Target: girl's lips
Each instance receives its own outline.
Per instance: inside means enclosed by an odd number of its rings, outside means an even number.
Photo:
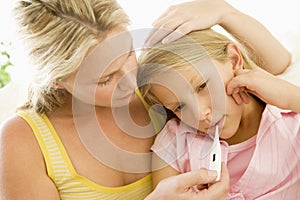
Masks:
[[[223,127],[223,124],[225,116],[223,115],[219,120],[214,123],[212,124],[214,125],[207,125],[207,123],[203,130],[202,132],[202,130],[198,130],[198,133],[205,135],[213,136],[215,134],[216,126],[218,125],[220,132],[220,134]]]
[[[206,129],[211,129],[216,127],[218,125],[221,130],[221,127],[223,127],[224,116],[223,116],[216,122],[212,124],[214,125],[209,125],[204,129],[208,130]]]

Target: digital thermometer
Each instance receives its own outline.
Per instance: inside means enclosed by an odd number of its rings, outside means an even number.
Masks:
[[[221,169],[221,147],[219,139],[219,129],[218,124],[216,127],[214,139],[213,145],[210,154],[210,160],[209,169],[212,170],[216,170],[217,172],[217,176],[216,181],[219,181],[220,177]]]

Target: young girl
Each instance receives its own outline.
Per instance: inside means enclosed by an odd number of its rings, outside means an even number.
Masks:
[[[209,168],[209,156],[211,140],[207,135],[215,131],[219,126],[221,139],[222,159],[227,165],[230,176],[230,190],[226,199],[299,199],[300,175],[300,154],[298,150],[300,142],[300,115],[294,112],[280,109],[265,103],[255,96],[245,93],[241,94],[248,104],[236,103],[236,99],[231,95],[226,94],[226,89],[231,80],[235,78],[236,71],[244,69],[251,69],[255,65],[238,45],[223,35],[211,29],[192,32],[180,39],[169,44],[157,44],[151,49],[144,50],[141,54],[140,61],[142,65],[138,71],[138,85],[142,95],[147,103],[151,105],[159,104],[174,115],[167,123],[158,135],[152,148],[154,153],[153,160],[153,181],[154,187],[161,180],[167,177],[181,173],[202,168]]]

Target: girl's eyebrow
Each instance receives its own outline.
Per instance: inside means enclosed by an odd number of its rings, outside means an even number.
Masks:
[[[195,74],[195,76],[191,78],[190,83],[192,85],[202,82],[204,82],[204,79],[200,77],[201,76],[197,74],[196,76]]]
[[[196,79],[199,77],[195,76],[191,78],[190,83],[193,84],[196,80]]]

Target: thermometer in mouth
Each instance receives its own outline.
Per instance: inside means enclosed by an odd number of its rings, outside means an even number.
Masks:
[[[221,147],[219,139],[219,128],[217,124],[215,132],[214,141],[212,147],[212,149],[210,155],[210,160],[209,169],[212,170],[216,170],[218,175],[217,176],[216,181],[219,181],[220,177],[221,169]]]

